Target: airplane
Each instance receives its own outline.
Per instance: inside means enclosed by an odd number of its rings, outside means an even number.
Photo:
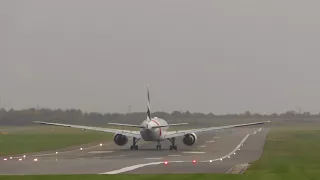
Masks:
[[[157,142],[156,149],[161,149],[161,141],[169,140],[171,144],[169,148],[171,150],[177,150],[177,147],[175,141],[177,137],[182,137],[182,141],[185,145],[190,146],[194,145],[197,140],[197,134],[198,134],[210,131],[217,131],[232,128],[247,126],[262,124],[270,122],[271,121],[252,122],[254,123],[240,124],[223,126],[202,128],[185,130],[175,131],[168,131],[170,126],[178,126],[188,124],[188,123],[169,124],[163,119],[156,117],[151,118],[150,103],[150,98],[149,89],[147,86],[147,94],[148,102],[146,115],[147,115],[146,119],[139,125],[128,124],[112,123],[107,124],[127,127],[131,127],[140,128],[140,131],[135,131],[125,130],[106,128],[85,126],[66,124],[55,123],[38,121],[34,121],[34,123],[49,125],[77,128],[85,130],[90,130],[103,132],[110,133],[114,133],[113,140],[115,144],[119,146],[123,146],[127,144],[129,138],[132,138],[132,144],[130,147],[131,150],[138,150],[137,142],[141,139],[145,141],[150,141]]]

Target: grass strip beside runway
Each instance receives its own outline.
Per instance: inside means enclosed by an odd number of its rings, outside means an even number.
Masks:
[[[108,133],[97,132],[87,131],[83,131],[79,129],[75,129],[60,127],[28,127],[20,128],[13,129],[7,128],[7,134],[0,134],[0,156],[7,155],[12,155],[26,153],[37,152],[41,151],[54,150],[87,143],[104,141],[112,139],[113,135]]]
[[[256,174],[261,175],[268,175],[276,177],[287,174],[294,175],[295,178],[299,177],[303,179],[310,178],[320,179],[320,145],[319,141],[320,137],[320,129],[305,129],[275,129],[270,132],[267,137],[267,140],[264,147],[264,151],[260,159],[254,163],[248,170],[245,174],[248,175],[252,175]]]

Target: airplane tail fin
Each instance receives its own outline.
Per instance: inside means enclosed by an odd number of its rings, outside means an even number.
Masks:
[[[151,117],[150,104],[150,97],[149,88],[147,85],[147,96],[148,100],[147,109],[147,120],[150,121],[151,121]]]

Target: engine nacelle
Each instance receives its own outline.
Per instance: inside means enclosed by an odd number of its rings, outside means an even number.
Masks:
[[[182,139],[183,143],[188,146],[191,146],[196,143],[197,139],[197,137],[195,133],[191,133],[184,135],[184,137]]]
[[[128,141],[128,140],[127,136],[120,134],[115,134],[114,138],[113,139],[116,145],[117,144],[119,146],[124,146]]]

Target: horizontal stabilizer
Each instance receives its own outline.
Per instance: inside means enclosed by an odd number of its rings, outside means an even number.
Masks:
[[[138,125],[127,124],[113,123],[107,123],[110,125],[115,125],[120,126],[131,127],[144,128],[144,126]]]

